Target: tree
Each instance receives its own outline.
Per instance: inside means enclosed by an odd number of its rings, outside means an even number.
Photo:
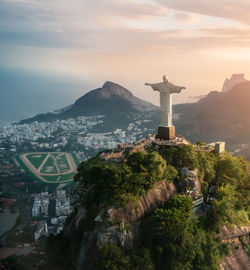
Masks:
[[[131,270],[154,270],[155,268],[154,264],[151,258],[150,252],[148,249],[144,248],[141,248],[137,250],[133,252],[132,251],[131,259],[131,263],[132,265]]]
[[[87,206],[93,204],[98,205],[102,204],[103,206],[107,205],[124,206],[130,202],[134,202],[157,182],[165,179],[171,182],[178,174],[175,168],[166,164],[166,161],[156,152],[147,153],[143,152],[137,152],[128,157],[127,161],[121,162],[116,162],[106,161],[96,158],[91,159],[79,166],[79,176],[76,178],[83,182],[88,189],[88,193],[84,196],[84,202]]]
[[[187,214],[188,217],[191,213],[193,208],[193,204],[192,199],[185,196],[178,194],[176,194],[172,196],[170,200],[167,201],[165,205],[166,209],[178,209],[182,211],[182,212]]]
[[[164,149],[162,154],[165,159],[166,159],[167,163],[175,167],[176,168],[180,169],[184,167],[187,167],[192,170],[199,167],[198,166],[197,154],[195,151],[194,146],[190,144],[191,145],[187,145],[180,147],[169,147],[165,149]]]
[[[238,197],[238,205],[242,205],[247,212],[250,217],[250,162],[246,161],[243,157],[234,157],[230,154],[226,153],[219,159],[215,167],[216,173],[216,183],[219,187],[224,184],[230,184],[234,186],[235,197]]]
[[[147,155],[145,152],[140,151],[140,152],[133,153],[133,154],[128,156],[127,161],[127,165],[131,167],[132,171],[138,173],[142,172],[146,172],[147,170],[147,168],[145,168],[146,162],[145,163]]]
[[[177,149],[179,149],[178,153],[177,162],[177,167],[180,168],[187,167],[192,170],[198,167],[197,153],[195,151],[193,145],[189,144],[191,145],[186,145]]]
[[[227,249],[223,247],[221,241],[213,234],[207,233],[199,226],[197,217],[193,216],[192,211],[192,200],[180,194],[173,196],[166,204],[163,208],[157,209],[148,221],[144,223],[143,234],[144,245],[149,248],[152,255],[152,258],[156,266],[156,269],[172,269],[177,270],[186,269],[188,270],[195,269],[199,270],[218,269],[220,264],[221,257],[225,255]]]
[[[238,199],[236,195],[234,186],[230,185],[231,184],[227,184],[222,186],[217,190],[216,198],[217,199],[213,201],[213,219],[218,221],[217,222],[216,227],[222,226],[224,224],[232,224],[243,225],[247,223],[248,221],[248,217],[246,212],[242,209],[237,209],[238,203]]]
[[[236,185],[242,185],[245,181],[248,176],[248,171],[246,170],[249,170],[247,163],[243,158],[239,157],[234,157],[227,153],[221,157],[217,163],[215,168],[216,170],[216,174],[217,184],[220,185],[224,183],[228,183]]]
[[[126,256],[120,248],[114,245],[108,244],[101,249],[99,254],[98,259],[93,269],[94,270],[126,270],[130,269],[131,264],[131,260],[129,256]]]
[[[126,255],[122,249],[115,245],[111,244],[107,244],[99,251],[98,258],[92,269],[95,270],[151,270],[155,270],[154,265],[151,259],[150,253],[148,249],[142,248],[127,254]]]
[[[198,160],[199,174],[200,179],[207,183],[211,185],[213,182],[216,175],[215,168],[216,161],[216,157],[212,154],[204,151],[200,151],[197,156]]]

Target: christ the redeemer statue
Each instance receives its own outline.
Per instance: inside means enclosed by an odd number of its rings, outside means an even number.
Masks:
[[[151,86],[154,91],[156,91],[160,92],[160,101],[161,117],[161,121],[160,125],[158,129],[158,137],[164,139],[174,139],[175,137],[175,132],[174,128],[172,124],[172,94],[175,93],[180,93],[182,89],[186,88],[182,86],[177,86],[173,84],[168,81],[166,75],[164,75],[163,78],[163,82],[153,84],[147,83],[145,85]]]

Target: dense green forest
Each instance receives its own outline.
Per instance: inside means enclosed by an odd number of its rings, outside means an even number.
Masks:
[[[222,242],[219,235],[223,225],[243,225],[249,223],[250,211],[250,163],[241,157],[234,157],[227,153],[218,156],[213,153],[206,152],[199,146],[188,145],[181,147],[170,147],[157,152],[152,149],[147,152],[138,152],[131,155],[121,162],[112,162],[101,159],[97,156],[80,164],[75,181],[83,184],[87,191],[81,194],[81,203],[86,209],[86,215],[80,226],[73,233],[70,240],[63,234],[49,237],[47,244],[47,253],[49,265],[55,269],[74,269],[84,232],[95,230],[100,224],[96,222],[95,217],[110,207],[124,207],[129,204],[136,205],[136,201],[159,181],[166,180],[174,183],[179,192],[183,192],[183,175],[180,170],[184,167],[198,170],[199,177],[202,184],[202,191],[205,204],[209,206],[207,213],[199,218],[193,213],[193,204],[192,199],[179,193],[175,195],[163,205],[140,221],[140,229],[138,245],[134,249],[126,250],[119,246],[108,244],[98,250],[91,265],[92,269],[108,269],[112,270],[133,269],[139,270],[154,269],[194,269],[211,270],[219,268],[222,257],[230,254],[230,246]],[[71,218],[73,219],[77,209]]]
[[[142,247],[127,254],[117,247],[112,245],[106,245],[100,252],[99,257],[93,269],[136,269],[189,269],[196,269],[205,270],[218,269],[222,256],[228,255],[230,251],[228,245],[222,243],[216,234],[212,232],[206,232],[196,216],[192,215],[192,200],[182,195],[177,194],[172,197],[163,207],[156,210],[153,215],[146,219],[142,225]]]
[[[101,204],[109,206],[125,206],[127,203],[136,201],[141,196],[145,194],[145,191],[153,187],[156,182],[166,179],[170,182],[177,176],[178,172],[173,166],[167,165],[165,160],[156,152],[152,152],[148,154],[140,151],[129,156],[128,159],[124,162],[117,163],[103,160],[97,157],[91,159],[79,165],[79,173],[75,178],[82,178],[86,187],[91,187],[86,195],[84,199],[85,205],[90,205],[94,203],[99,205]]]

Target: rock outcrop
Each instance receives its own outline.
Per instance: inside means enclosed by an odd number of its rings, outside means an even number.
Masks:
[[[140,218],[146,215],[151,213],[162,204],[168,200],[176,191],[175,187],[172,183],[168,183],[165,179],[163,181],[156,183],[153,189],[147,191],[145,195],[141,197],[135,205],[131,204],[124,208],[112,208],[108,210],[108,217],[110,221],[115,222],[122,222],[129,223],[134,222]]]
[[[156,183],[154,187],[146,192],[144,196],[140,197],[138,201],[123,208],[111,208],[106,210],[96,227],[93,231],[84,234],[84,238],[85,245],[82,245],[79,256],[77,269],[89,269],[94,260],[99,249],[108,244],[113,244],[119,246],[125,250],[128,250],[136,247],[139,243],[139,235],[141,220],[144,216],[151,214],[154,210],[160,206],[169,199],[172,195],[176,193],[176,187],[172,184],[163,179],[163,181]],[[99,218],[94,219],[99,221]]]
[[[249,256],[245,253],[243,249],[240,241],[239,238],[236,238],[231,241],[231,255],[232,256],[223,258],[220,269],[223,270],[249,270],[250,268],[250,261]]]
[[[228,225],[224,225],[221,232],[220,237],[224,240],[235,238],[240,236],[245,235],[250,233],[250,224],[247,226],[237,226],[229,227]]]
[[[220,92],[224,93],[229,91],[236,85],[240,83],[248,81],[244,78],[244,74],[233,74],[230,79],[227,78],[224,83],[222,89],[222,91]]]
[[[240,237],[249,235],[250,231],[250,224],[247,226],[233,226],[235,227],[224,226],[220,235],[223,241],[231,244],[231,256],[223,258],[220,269],[223,270],[246,270],[250,269],[250,257],[245,253],[244,249],[240,240]]]

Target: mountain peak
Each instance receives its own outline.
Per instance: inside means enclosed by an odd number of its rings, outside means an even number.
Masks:
[[[123,87],[118,84],[111,81],[107,81],[103,84],[102,88],[117,87]]]
[[[113,95],[117,95],[129,100],[133,97],[133,95],[129,90],[118,84],[110,81],[106,81],[103,85],[102,88],[99,89],[99,96],[103,98],[109,98]]]
[[[122,86],[118,84],[111,81],[106,81],[101,88],[98,88],[89,92],[83,96],[78,99],[75,103],[72,109],[82,113],[83,114],[103,114],[107,115],[120,112],[124,112],[129,113],[132,111],[151,111],[156,109],[156,106],[148,102],[142,100],[134,96],[129,90]]]
[[[129,114],[145,112],[154,111],[158,109],[156,106],[133,95],[129,90],[118,84],[110,81],[106,81],[102,87],[90,91],[76,100],[75,103],[55,113],[42,115],[38,115],[32,118],[23,121],[23,122],[44,121],[49,121],[52,119],[66,119],[72,117],[76,117],[84,115],[104,115],[109,116],[110,119],[115,116],[121,115],[125,115],[126,119]]]
[[[236,85],[240,83],[245,82],[247,81],[244,76],[244,74],[232,74],[231,78],[229,79],[227,78],[224,82],[222,89],[222,93],[225,93],[229,91]]]

